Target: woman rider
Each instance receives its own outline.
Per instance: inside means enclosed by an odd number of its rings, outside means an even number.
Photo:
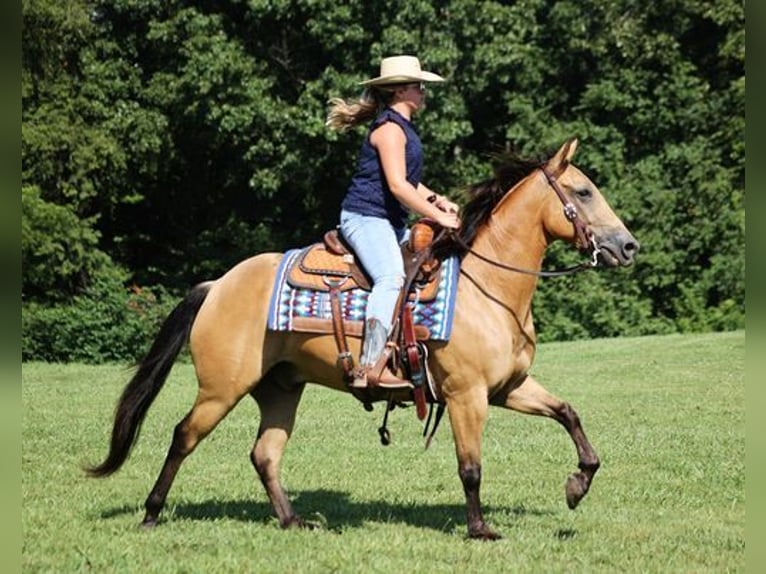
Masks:
[[[379,76],[361,83],[365,88],[359,100],[351,103],[338,98],[331,99],[327,126],[342,131],[365,122],[371,122],[359,153],[357,167],[341,206],[340,231],[371,278],[372,288],[368,301],[361,357],[352,386],[364,388],[368,384],[396,387],[403,383],[386,369],[380,374],[369,371],[383,353],[393,321],[393,316],[404,278],[404,266],[399,243],[405,238],[408,209],[429,218],[448,229],[459,229],[458,205],[435,193],[422,182],[423,156],[421,141],[412,122],[414,114],[425,106],[426,82],[444,82],[444,77],[422,70],[418,58],[407,55],[382,58]]]

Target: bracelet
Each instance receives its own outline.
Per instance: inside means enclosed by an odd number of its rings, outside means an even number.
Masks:
[[[434,204],[436,203],[438,199],[438,195],[435,193],[433,193],[426,199],[429,203]]]

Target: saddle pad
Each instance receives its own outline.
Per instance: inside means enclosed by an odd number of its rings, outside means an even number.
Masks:
[[[268,328],[275,331],[291,331],[321,333],[332,333],[330,298],[328,292],[293,286],[287,282],[287,272],[303,250],[297,249],[285,253],[280,263],[273,288],[269,309]],[[456,256],[443,261],[437,294],[432,300],[425,302],[415,298],[413,310],[413,319],[416,326],[427,329],[431,340],[448,340],[451,333],[458,279],[459,261]],[[347,335],[352,336],[361,336],[369,292],[358,288],[341,292],[339,296]]]

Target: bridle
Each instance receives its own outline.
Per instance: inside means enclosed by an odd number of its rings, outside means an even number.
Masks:
[[[586,253],[591,257],[590,261],[566,268],[546,271],[539,271],[514,267],[489,258],[475,251],[471,246],[464,242],[454,230],[450,230],[453,240],[469,253],[481,260],[499,268],[520,273],[542,277],[550,277],[568,275],[596,267],[598,263],[598,256],[600,252],[593,235],[587,225],[579,216],[576,206],[566,198],[555,176],[548,171],[544,165],[539,168],[544,175],[549,186],[553,189],[563,206],[563,212],[565,216],[573,225],[575,232],[575,244],[579,251]]]
[[[580,251],[583,252],[590,250],[592,256],[595,256],[599,251],[594,239],[592,233],[579,216],[576,206],[567,199],[562,190],[556,178],[547,170],[545,166],[541,166],[541,170],[550,186],[552,187],[563,206],[564,215],[574,226],[576,238],[574,243]],[[596,264],[595,257],[592,264]]]

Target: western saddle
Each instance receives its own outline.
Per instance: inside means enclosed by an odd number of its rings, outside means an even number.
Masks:
[[[432,220],[423,218],[411,227],[409,240],[402,244],[402,254],[405,266],[405,279],[395,312],[392,331],[386,346],[385,358],[375,368],[387,367],[404,383],[398,388],[411,390],[420,420],[425,417],[426,351],[422,341],[429,338],[428,328],[413,324],[411,302],[417,300],[425,302],[435,299],[438,290],[441,262],[432,255],[431,247],[437,237],[443,230]],[[351,250],[335,228],[325,233],[323,240],[304,249],[287,272],[287,282],[294,287],[310,289],[329,293],[332,321],[332,330],[338,349],[337,362],[342,371],[343,380],[349,386],[353,378],[354,360],[348,348],[347,335],[362,337],[363,322],[348,322],[343,319],[339,293],[357,288],[370,291],[371,283],[367,273],[357,262]],[[368,407],[377,388],[355,389],[348,386],[353,394]],[[327,332],[328,330],[316,327],[316,332]]]

